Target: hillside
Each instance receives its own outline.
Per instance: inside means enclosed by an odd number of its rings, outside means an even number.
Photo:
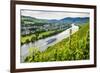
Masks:
[[[85,23],[89,21],[89,17],[74,17],[76,18],[69,17],[63,18],[59,20],[55,19],[50,19],[52,20],[48,19],[39,19],[34,17],[26,16],[21,16],[21,24],[28,24],[28,23],[28,22],[32,22],[33,23],[29,23],[29,24],[43,23],[59,23],[57,24],[65,23],[70,24],[75,23],[76,24]]]
[[[89,59],[89,23],[85,24],[84,24],[77,32],[70,36],[70,38],[63,39],[62,41],[54,45],[47,48],[48,49],[43,52],[41,52],[37,49],[39,48],[32,48],[32,46],[29,50],[30,52],[29,56],[26,57],[25,62],[40,62],[55,61],[62,61],[67,60],[65,61],[74,60],[85,60]]]

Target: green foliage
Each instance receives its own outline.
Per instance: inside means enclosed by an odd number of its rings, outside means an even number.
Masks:
[[[35,42],[36,40],[43,39],[49,37],[53,35],[55,35],[63,31],[64,30],[54,30],[56,31],[51,31],[41,32],[39,31],[33,34],[24,36],[21,36],[21,44],[24,45],[22,44],[27,44],[27,40],[29,44],[30,41],[31,42]]]
[[[69,37],[65,39],[64,39],[60,42],[52,46],[49,46],[45,51],[41,52],[36,48],[31,49],[30,54],[26,57],[25,62],[40,62],[55,61],[63,61],[78,60],[84,60],[89,59],[89,43],[90,45],[89,40],[90,42],[89,35],[89,25],[88,23],[84,25],[78,30],[80,31],[78,31]]]

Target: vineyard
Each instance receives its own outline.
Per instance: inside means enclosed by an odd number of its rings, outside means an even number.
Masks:
[[[27,62],[41,62],[56,61],[63,61],[78,60],[84,60],[89,59],[89,43],[90,45],[89,40],[89,23],[85,23],[87,24],[82,25],[79,30],[80,31],[78,31],[69,37],[64,39],[58,43],[52,46],[49,46],[45,51],[41,52],[40,52],[38,48],[33,47],[29,48],[29,52],[30,52],[28,56],[26,57],[24,61]]]

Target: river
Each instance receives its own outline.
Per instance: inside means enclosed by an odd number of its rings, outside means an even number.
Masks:
[[[29,54],[29,50],[28,49],[32,47],[35,47],[39,49],[39,51],[46,51],[44,50],[48,48],[48,47],[53,45],[59,42],[65,38],[69,37],[70,35],[70,30],[72,30],[72,34],[76,32],[77,30],[78,32],[79,27],[73,24],[72,25],[71,23],[72,27],[56,35],[50,37],[44,38],[46,39],[41,39],[37,41],[34,43],[25,44],[21,46],[21,62],[24,62],[24,58]]]

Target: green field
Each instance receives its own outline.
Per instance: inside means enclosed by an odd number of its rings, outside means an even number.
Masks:
[[[21,44],[25,44],[31,42],[38,41],[36,40],[43,39],[49,37],[53,35],[55,35],[63,31],[64,30],[51,30],[53,31],[48,31],[34,34],[27,35],[25,36],[21,36]]]
[[[89,23],[88,23],[84,25],[77,31],[77,32],[70,36],[70,38],[63,39],[62,41],[52,46],[48,47],[45,51],[41,52],[37,49],[39,48],[29,48],[30,53],[29,54],[25,59],[24,61],[27,62],[41,62],[56,61],[62,61],[66,60],[64,61],[77,60],[84,60],[89,59]]]

